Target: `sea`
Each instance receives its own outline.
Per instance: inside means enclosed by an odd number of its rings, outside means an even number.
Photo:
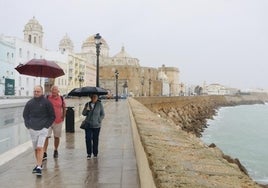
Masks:
[[[262,184],[268,184],[268,104],[256,104],[254,105],[244,105],[229,107],[222,107],[218,110],[216,115],[212,119],[207,121],[208,127],[204,131],[201,138],[208,145],[212,143],[216,144],[225,154],[229,155],[233,158],[238,158],[241,163],[247,170],[251,178],[255,181]]]

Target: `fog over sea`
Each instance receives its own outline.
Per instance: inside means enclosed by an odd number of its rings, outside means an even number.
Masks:
[[[204,129],[203,135],[201,139],[207,144],[215,143],[225,154],[229,155],[233,158],[238,158],[242,164],[246,167],[251,178],[255,181],[262,184],[268,184],[268,115],[268,104],[263,105],[261,104],[257,104],[255,105],[245,105],[230,107],[223,107],[219,109],[217,114],[214,118],[214,120],[208,120],[208,128]]]

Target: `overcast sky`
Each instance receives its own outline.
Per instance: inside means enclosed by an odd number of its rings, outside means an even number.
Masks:
[[[216,83],[241,89],[256,88],[268,89],[268,0],[262,0],[44,0],[0,0],[0,34],[8,35],[23,38],[23,30],[26,23],[34,16],[43,27],[44,35],[44,46],[51,50],[57,50],[59,42],[67,32],[75,46],[75,50],[80,51],[83,41],[89,36],[99,33],[106,41],[110,48],[110,56],[114,55],[120,51],[122,44],[131,56],[140,59],[140,66],[159,67],[163,64],[172,67],[177,67],[180,71],[180,82],[203,85],[204,80],[207,84]]]

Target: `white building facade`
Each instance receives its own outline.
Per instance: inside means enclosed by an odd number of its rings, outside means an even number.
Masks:
[[[0,73],[0,96],[2,96],[7,95],[5,96],[14,95],[15,93],[15,71],[14,67],[15,61],[15,46],[12,42],[5,40],[4,36],[1,35],[0,38],[0,66],[1,64]]]

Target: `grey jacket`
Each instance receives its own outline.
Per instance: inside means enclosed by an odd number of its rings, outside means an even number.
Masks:
[[[99,128],[101,127],[101,123],[104,118],[105,115],[103,106],[101,102],[99,101],[97,101],[94,106],[94,108],[91,108],[91,102],[86,103],[82,112],[82,115],[86,116],[86,119],[85,119],[88,125],[88,128]],[[88,104],[90,108],[90,110],[87,110]]]
[[[44,97],[44,96],[40,96],[42,97],[34,98],[30,99],[26,104],[24,108],[23,115],[24,120],[26,128],[36,130],[40,130],[44,128],[48,128],[51,126],[55,119],[55,113],[52,105],[49,101],[49,100]]]

